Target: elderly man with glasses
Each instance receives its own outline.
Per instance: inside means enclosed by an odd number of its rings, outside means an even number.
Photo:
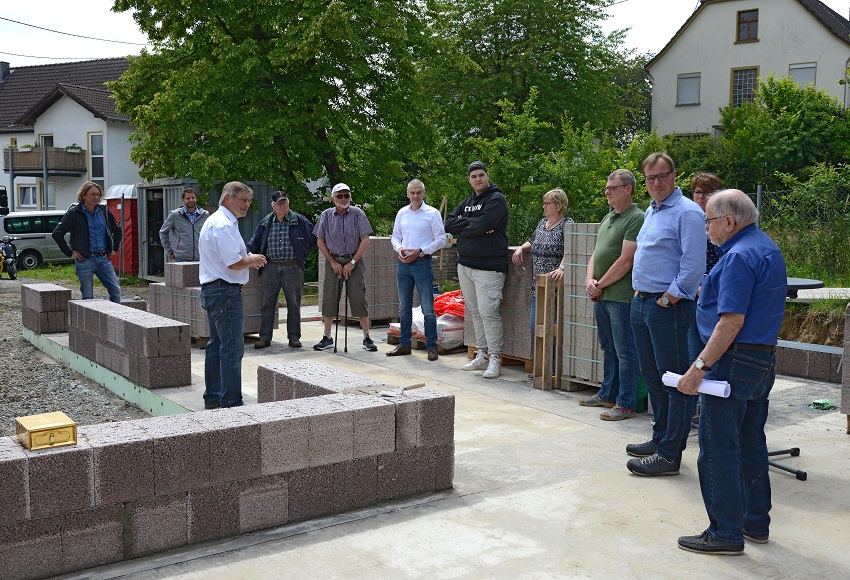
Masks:
[[[331,193],[334,207],[326,209],[320,214],[313,232],[316,237],[319,250],[326,258],[322,294],[322,310],[324,326],[324,335],[321,341],[313,346],[314,350],[332,350],[334,345],[331,335],[331,330],[339,299],[340,281],[344,280],[352,315],[358,318],[364,336],[362,348],[373,353],[378,350],[369,335],[368,303],[366,298],[365,267],[362,259],[370,243],[370,236],[373,232],[368,219],[362,210],[351,205],[351,189],[344,183],[339,183],[333,186]]]
[[[768,543],[771,502],[767,447],[764,429],[768,415],[768,398],[775,379],[775,349],[785,309],[787,273],[785,260],[776,244],[756,226],[758,211],[748,196],[739,190],[726,190],[712,195],[706,207],[705,228],[711,241],[720,247],[721,257],[704,281],[697,313],[697,325],[705,346],[678,384],[678,389],[687,396],[695,394],[702,379],[728,381],[732,395],[726,398],[705,395],[700,417],[698,470],[701,490],[709,521],[709,527],[700,535],[679,537],[678,544],[682,549],[705,554],[736,555],[743,553],[745,540],[760,544]]]
[[[632,275],[635,294],[629,311],[643,379],[646,383],[654,417],[652,438],[643,443],[626,445],[626,452],[637,459],[628,460],[627,467],[632,473],[643,476],[678,475],[682,453],[686,446],[697,401],[697,396],[683,393],[662,383],[661,376],[668,371],[683,375],[690,363],[688,352],[688,329],[695,323],[696,293],[705,270],[706,248],[703,212],[697,204],[684,196],[675,183],[676,173],[673,160],[664,153],[653,153],[647,157],[642,168],[647,189],[652,200],[645,213],[644,222],[638,235]]]
[[[223,187],[218,209],[204,223],[199,238],[199,276],[201,284],[201,304],[208,316],[210,337],[205,352],[205,390],[203,396],[206,409],[227,408],[243,405],[241,386],[241,364],[244,352],[244,313],[241,287],[249,281],[248,268],[259,268],[265,266],[266,260],[263,255],[249,253],[238,229],[237,220],[245,216],[250,208],[253,196],[253,189],[240,182],[229,182]]]

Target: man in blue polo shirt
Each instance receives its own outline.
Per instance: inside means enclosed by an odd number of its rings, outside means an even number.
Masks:
[[[759,212],[747,195],[738,190],[727,190],[713,195],[706,206],[705,227],[712,243],[720,247],[721,258],[704,280],[697,312],[697,323],[701,338],[706,345],[678,384],[678,390],[688,396],[696,394],[700,382],[703,378],[730,382],[731,395],[727,398],[706,395],[700,413],[698,470],[703,499],[711,524],[701,535],[680,537],[677,544],[683,549],[701,553],[735,555],[743,553],[745,539],[762,544],[768,542],[771,500],[766,440],[764,429],[768,414],[768,397],[775,380],[775,348],[784,313],[787,284],[786,263],[777,245],[755,225]]]
[[[652,406],[654,418],[652,438],[644,443],[626,445],[626,452],[637,459],[628,460],[627,467],[632,473],[643,476],[678,475],[682,452],[686,446],[697,398],[662,384],[661,376],[668,371],[683,375],[690,363],[688,352],[688,329],[694,323],[696,293],[705,270],[706,252],[703,212],[697,204],[684,196],[675,183],[676,173],[673,160],[664,153],[653,153],[647,157],[642,168],[647,189],[652,199],[637,239],[632,278],[635,295],[630,307],[630,318],[642,374]]]

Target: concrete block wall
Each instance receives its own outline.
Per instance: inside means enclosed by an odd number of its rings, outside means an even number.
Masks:
[[[396,270],[397,258],[389,237],[370,237],[370,244],[363,258],[365,263],[366,298],[369,306],[369,315],[371,320],[398,320],[399,306],[396,278]],[[325,264],[325,259],[323,254],[319,253],[319,308],[321,313]],[[345,302],[339,301],[339,312],[342,317],[345,311]],[[323,315],[334,316],[336,312],[322,313]],[[346,292],[343,287],[342,297]]]
[[[38,334],[63,333],[67,331],[68,303],[71,299],[71,290],[59,285],[49,283],[21,284],[21,310],[23,326]]]
[[[200,297],[199,262],[166,262],[165,267],[165,282],[149,284],[148,311],[186,323],[190,326],[190,337],[195,338],[209,338],[209,326],[206,312],[201,306]],[[261,321],[262,291],[262,283],[257,271],[249,269],[249,281],[242,289],[244,313],[243,334],[252,334],[259,333]],[[273,328],[278,328],[278,314],[276,310]]]
[[[451,488],[454,464],[454,397],[422,387],[391,400],[372,395],[341,393],[189,414],[79,427],[77,445],[37,451],[26,451],[14,437],[0,437],[0,476],[5,485],[0,499],[0,577],[7,579],[41,578],[352,509],[406,496]],[[322,363],[313,363],[324,381],[330,376]],[[348,373],[344,380],[350,385],[365,379]],[[265,369],[264,378],[274,380],[277,369]]]
[[[72,351],[101,365],[143,387],[154,388],[189,385],[191,381],[191,342],[188,325],[162,316],[103,300],[75,300],[69,302],[69,347]]]
[[[592,304],[585,294],[586,266],[594,250],[599,224],[565,224],[564,329],[563,375],[581,382],[600,383],[603,376],[602,353],[598,343]],[[503,293],[501,309],[505,337],[503,354],[517,358],[530,360],[533,356],[533,338],[530,327],[530,313],[531,287],[533,283],[533,270],[529,262],[524,263],[525,270],[511,262],[510,256],[515,248],[511,248],[507,255],[509,269]],[[464,341],[467,346],[475,346],[475,336],[470,318],[466,315]]]

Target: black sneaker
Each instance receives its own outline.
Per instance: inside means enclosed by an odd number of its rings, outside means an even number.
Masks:
[[[626,447],[627,454],[634,457],[648,457],[656,453],[657,447],[657,443],[651,440],[637,444],[628,444]]]
[[[363,341],[362,348],[367,351],[374,352],[378,350],[377,346],[374,343],[369,337],[365,337]]]
[[[656,453],[648,457],[644,457],[637,459],[632,459],[627,462],[627,468],[634,474],[644,476],[677,475],[679,473],[680,463],[668,460]]]
[[[321,341],[313,346],[314,350],[319,351],[327,350],[333,348],[333,339],[329,337],[323,337]]]
[[[704,532],[698,536],[683,536],[678,538],[678,546],[682,549],[693,552],[706,554],[719,555],[742,555],[744,551],[744,544],[737,545],[721,542],[709,536],[708,532]]]

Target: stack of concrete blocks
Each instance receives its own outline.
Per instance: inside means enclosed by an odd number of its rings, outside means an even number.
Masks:
[[[188,325],[162,316],[103,300],[75,300],[69,302],[69,346],[70,350],[128,379],[135,384],[149,389],[191,385],[191,342]]]
[[[566,383],[566,390],[580,390],[583,384],[600,384],[603,378],[603,355],[599,346],[593,309],[593,304],[585,294],[587,266],[595,248],[599,224],[593,223],[565,224],[565,264],[564,287],[565,300],[564,321],[564,337],[565,347],[563,363],[564,375],[579,384]]]
[[[199,262],[166,262],[165,267],[165,282],[149,284],[148,311],[186,323],[190,326],[190,336],[196,339],[209,337],[209,329],[207,313],[201,306],[200,295]],[[259,333],[261,321],[262,293],[262,282],[256,269],[249,269],[249,282],[242,287],[242,294],[244,310],[243,334]],[[278,328],[278,312],[276,308],[273,328]]]
[[[841,412],[847,416],[847,433],[850,434],[850,303],[844,311],[844,354],[841,360]]]
[[[565,224],[564,331],[563,376],[570,379],[561,387],[565,390],[579,390],[586,384],[599,384],[603,378],[602,353],[597,341],[593,305],[585,294],[586,266],[594,250],[599,224]],[[508,254],[509,268],[500,309],[504,330],[503,354],[518,359],[529,360],[533,358],[533,337],[531,333],[530,316],[531,287],[533,283],[533,269],[528,259],[522,267],[516,265],[509,259],[515,248],[510,248]],[[471,347],[476,346],[471,317],[467,315],[465,319],[464,343]]]
[[[68,304],[71,299],[71,290],[61,286],[49,283],[21,284],[21,310],[23,326],[38,334],[66,333],[68,329]]]
[[[449,489],[452,485],[454,458],[453,436],[454,398],[421,388],[398,403],[373,396],[341,394],[132,421],[79,427],[77,445],[34,451],[25,450],[14,437],[0,437],[0,478],[5,492],[0,495],[0,577],[7,580],[53,576],[186,546],[354,509],[410,495]]]
[[[396,278],[397,255],[393,249],[390,237],[370,237],[370,244],[363,258],[365,266],[366,297],[369,307],[369,316],[372,321],[381,321],[398,320],[399,306]],[[319,253],[319,309],[323,316],[335,316],[336,312],[321,312],[326,260],[323,254]],[[339,306],[340,317],[345,315],[345,303],[340,299]],[[342,296],[345,297],[345,289],[343,285]],[[359,264],[355,267],[364,267]]]
[[[505,258],[508,267],[508,271],[503,289],[503,296],[500,308],[504,330],[503,355],[518,359],[529,360],[533,357],[533,340],[530,323],[531,295],[531,290],[533,282],[533,273],[530,261],[527,258],[523,266],[518,266],[512,262],[511,257],[516,248],[509,248]],[[470,347],[476,347],[476,339],[471,317],[465,308],[464,325],[464,344]]]

